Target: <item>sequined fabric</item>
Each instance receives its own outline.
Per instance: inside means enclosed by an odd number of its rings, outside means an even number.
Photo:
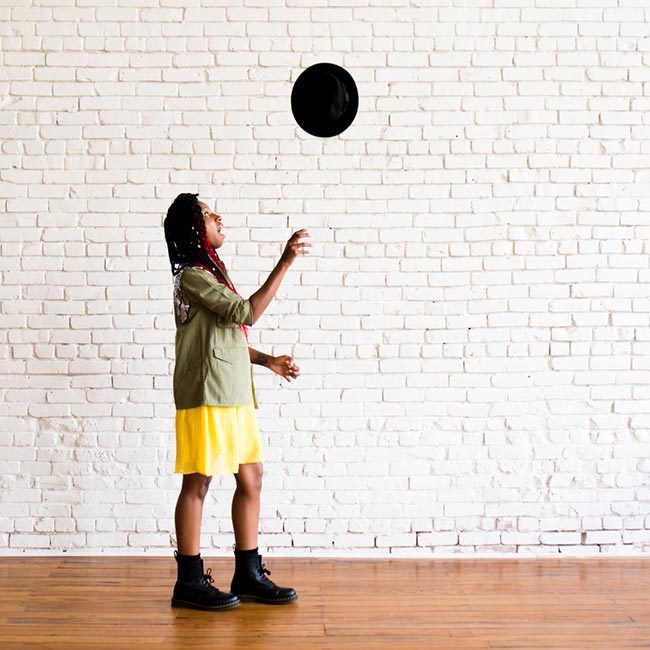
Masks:
[[[175,314],[180,323],[184,323],[189,316],[190,304],[185,296],[181,287],[181,276],[185,269],[183,269],[175,276],[174,283],[174,304]]]

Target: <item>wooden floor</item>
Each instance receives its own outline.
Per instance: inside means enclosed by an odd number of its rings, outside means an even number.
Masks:
[[[295,587],[299,597],[295,603],[279,606],[245,603],[229,611],[211,612],[171,608],[170,600],[177,569],[172,552],[169,558],[96,557],[42,558],[0,558],[0,649],[5,650],[29,647],[78,649],[107,648],[275,649],[284,648],[425,649],[484,648],[597,649],[650,648],[650,558],[570,559],[417,559],[371,560],[262,558],[278,585]],[[234,566],[231,558],[204,558],[204,570],[211,566],[216,586],[227,590]]]

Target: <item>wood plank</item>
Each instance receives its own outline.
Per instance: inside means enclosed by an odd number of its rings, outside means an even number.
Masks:
[[[436,650],[462,648],[470,650],[582,648],[599,649],[650,648],[650,592],[647,579],[650,558],[408,559],[369,559],[281,558],[263,557],[278,584],[295,586],[299,601],[279,607],[246,602],[236,609],[218,612],[171,608],[170,601],[177,568],[172,558],[100,557],[0,557],[0,649],[5,650],[34,647],[71,650],[105,648],[227,648],[235,650],[302,648],[367,650],[397,648]],[[216,587],[226,590],[232,576],[234,559],[204,557],[204,569],[211,567]]]

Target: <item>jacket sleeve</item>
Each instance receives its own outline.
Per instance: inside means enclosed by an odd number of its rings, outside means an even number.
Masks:
[[[249,325],[253,325],[253,314],[252,305],[249,299],[244,299],[219,282],[203,269],[187,268],[183,273],[181,280],[182,289],[190,299],[197,300],[208,309],[216,313],[228,322],[243,323]]]

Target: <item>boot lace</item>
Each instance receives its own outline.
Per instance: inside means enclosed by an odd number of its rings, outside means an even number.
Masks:
[[[259,575],[261,579],[268,583],[273,584],[274,584],[267,576],[267,575],[271,575],[271,571],[260,561],[259,570]]]
[[[206,573],[202,576],[204,582],[209,586],[214,582],[214,578],[211,574],[211,568],[208,568]]]

